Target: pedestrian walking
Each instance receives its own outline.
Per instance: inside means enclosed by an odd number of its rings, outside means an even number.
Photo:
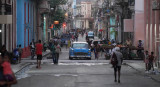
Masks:
[[[40,69],[41,67],[42,54],[43,48],[43,44],[42,46],[41,41],[40,39],[36,45],[36,49],[37,61],[37,68]]]
[[[73,34],[72,37],[72,42],[73,42],[75,38]]]
[[[155,58],[154,57],[154,52],[151,52],[151,55],[149,55],[149,67],[148,67],[150,71],[152,67],[153,71],[154,71],[154,67],[153,63]]]
[[[61,53],[61,48],[59,44],[56,46],[55,53],[55,64],[58,64],[59,57],[60,51]]]
[[[97,59],[98,61],[99,55],[99,49],[100,51],[99,45],[96,45],[94,49],[95,59]]]
[[[78,34],[75,35],[76,43],[78,40]]]
[[[69,49],[71,45],[71,41],[69,40],[68,40],[68,47]]]
[[[141,48],[143,48],[143,45],[142,40],[139,40],[137,48],[138,47],[140,49],[137,50],[137,54],[139,58],[142,58],[143,53]]]
[[[103,54],[105,49],[102,47],[100,47],[101,56],[101,58]]]
[[[17,49],[16,47],[13,51],[13,58],[11,59],[11,63],[16,64],[18,63],[19,59],[19,49],[17,45]]]
[[[67,51],[68,45],[68,40],[65,40],[66,49]]]
[[[51,51],[52,55],[53,63],[56,64],[55,57],[55,46],[53,42],[51,46]]]
[[[47,44],[45,43],[43,43],[43,51],[46,52],[47,48]]]
[[[145,51],[144,56],[144,60],[147,73],[149,71],[148,68],[149,60],[149,56],[148,51]]]
[[[33,60],[35,55],[35,43],[33,38],[32,41],[30,44],[31,56],[32,61]]]
[[[61,40],[62,39],[58,38],[58,43],[61,47]]]
[[[18,62],[20,63],[21,62],[21,58],[23,51],[21,47],[21,46],[20,44],[18,49],[19,55]]]
[[[120,74],[122,61],[123,60],[123,56],[121,52],[120,53],[120,48],[119,47],[115,47],[115,51],[113,53],[111,57],[111,64],[113,65],[114,69],[115,82],[117,82],[117,70],[118,72],[118,83],[120,83],[120,76],[121,72]]]
[[[96,47],[96,46],[95,44],[94,51],[95,59],[97,59]]]

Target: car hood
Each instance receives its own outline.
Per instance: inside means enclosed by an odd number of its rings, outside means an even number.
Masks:
[[[94,36],[92,35],[87,35],[90,36]]]

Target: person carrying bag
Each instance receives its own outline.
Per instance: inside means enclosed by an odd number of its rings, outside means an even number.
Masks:
[[[117,57],[115,53],[114,51],[111,59],[111,63],[113,67],[116,66],[117,66],[118,62]]]
[[[120,53],[120,49],[121,48],[117,47],[116,46],[115,51],[114,50],[112,56],[110,60],[111,60],[111,64],[113,65],[114,69],[115,82],[117,82],[117,70],[118,72],[118,83],[120,83],[120,75],[121,67],[123,59],[123,56],[121,52]]]

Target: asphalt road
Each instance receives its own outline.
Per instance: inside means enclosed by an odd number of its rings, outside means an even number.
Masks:
[[[75,64],[71,63],[67,64],[54,65],[50,63],[47,63],[42,65],[42,69],[36,69],[34,64],[31,69],[26,72],[28,77],[19,79],[18,82],[18,84],[12,87],[159,87],[160,83],[158,83],[147,77],[143,76],[133,69],[127,66],[123,65],[121,75],[122,73],[121,79],[121,83],[115,83],[114,80],[113,72],[113,68],[111,68],[111,65],[107,64],[90,63],[80,64]]]
[[[34,64],[29,67],[20,73],[17,79],[18,79],[18,84],[17,84],[12,87],[159,87],[160,83],[158,83],[154,81],[148,77],[142,75],[137,71],[126,65],[124,65],[122,66],[121,75],[121,83],[116,83],[114,82],[113,69],[109,63],[103,62],[102,63],[103,59],[105,61],[103,56],[99,58],[101,59],[99,60],[95,60],[93,55],[92,60],[78,60],[78,62],[72,61],[68,61],[68,49],[63,48],[63,50],[61,54],[60,53],[60,58],[61,62],[63,59],[63,63],[59,63],[59,65],[56,65],[52,64],[51,59],[44,58],[49,62],[44,62],[41,69],[36,69],[36,65]],[[80,40],[83,40],[83,38],[80,38]],[[87,62],[82,62],[85,61]],[[98,61],[100,62],[95,62]]]

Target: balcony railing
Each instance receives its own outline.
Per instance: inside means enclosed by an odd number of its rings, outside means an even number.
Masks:
[[[43,12],[46,13],[44,12],[49,12],[50,10],[50,6],[47,0],[42,0],[39,4],[39,6],[38,6],[42,14]]]

